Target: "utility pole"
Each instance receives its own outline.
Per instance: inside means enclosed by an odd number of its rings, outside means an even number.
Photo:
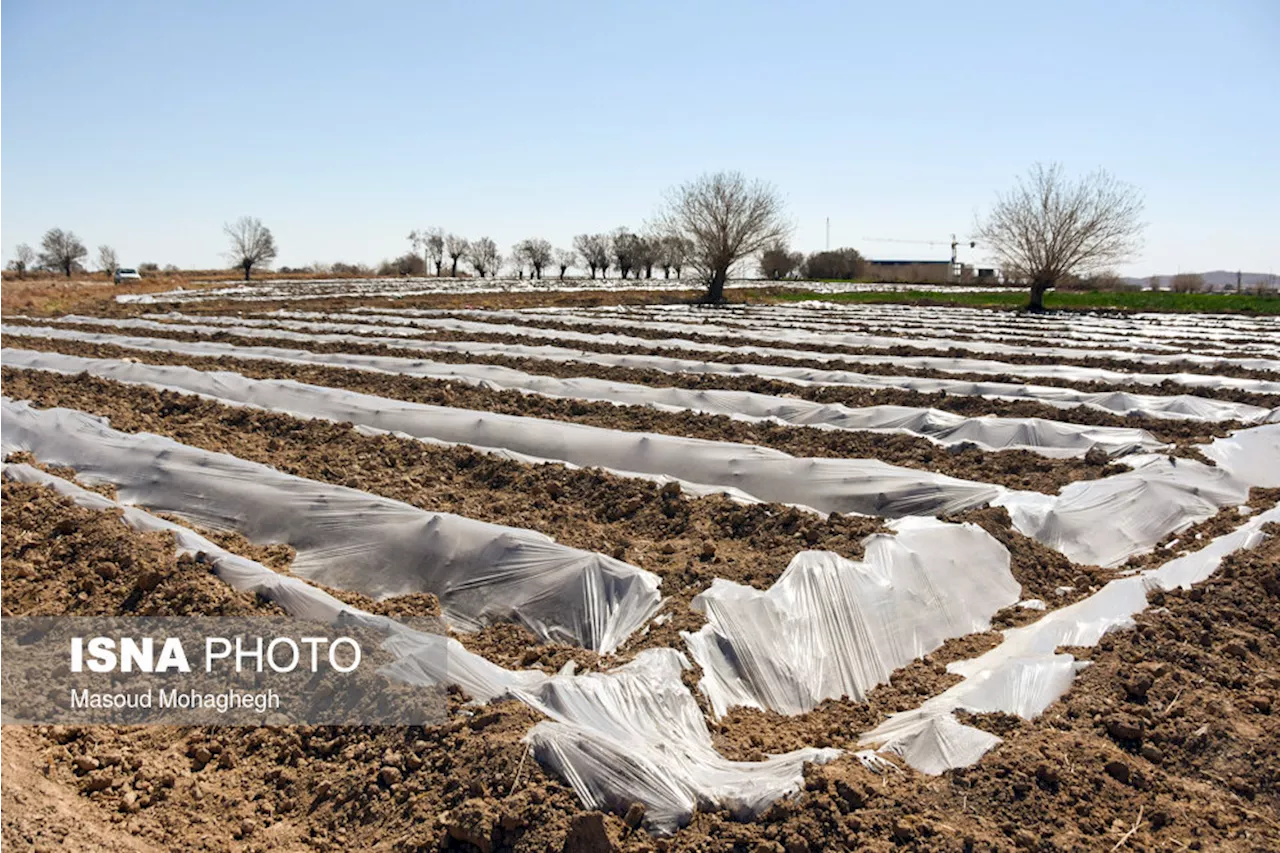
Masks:
[[[826,219],[826,236],[825,247],[826,251],[830,251],[830,219],[828,216]]]

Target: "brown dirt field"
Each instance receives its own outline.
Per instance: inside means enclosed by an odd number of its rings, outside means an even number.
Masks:
[[[537,716],[511,701],[473,710],[452,700],[450,722],[429,728],[214,728],[4,727],[3,841],[10,849],[175,850],[319,850],[362,849],[744,851],[843,850],[1090,850],[1122,848],[1137,850],[1267,850],[1280,843],[1279,728],[1271,711],[1280,700],[1280,646],[1276,642],[1280,592],[1279,535],[1256,550],[1229,558],[1215,578],[1187,593],[1161,595],[1133,630],[1109,635],[1097,649],[1080,652],[1093,660],[1069,693],[1035,722],[989,715],[969,722],[998,730],[1005,741],[974,767],[933,778],[907,770],[880,776],[847,758],[808,771],[802,794],[776,804],[758,821],[740,824],[721,812],[699,813],[691,825],[666,838],[628,827],[621,817],[583,811],[570,790],[526,757],[520,739]],[[77,600],[48,593],[108,562],[118,565],[120,586],[98,590],[103,601],[128,602],[118,593],[156,564],[172,571],[148,598],[157,613],[195,603],[247,610],[261,606],[250,598],[210,586],[195,564],[165,559],[158,537],[131,533],[109,514],[79,510],[36,486],[5,485],[4,590],[16,580],[35,581],[22,595],[40,613],[62,613]],[[950,682],[941,661],[989,647],[990,634],[962,640],[895,675],[894,684],[872,696],[879,713],[838,701],[791,720],[743,712],[722,720],[716,740],[731,755],[745,759],[806,742],[849,747],[864,724]],[[38,562],[46,572],[35,578],[14,578],[15,568]],[[15,522],[40,535],[10,544]]]
[[[1118,474],[1124,467],[1091,457],[1052,459],[1029,451],[1015,450],[988,452],[971,445],[946,448],[912,435],[824,429],[748,422],[720,415],[665,411],[642,406],[618,406],[611,403],[554,398],[508,390],[490,390],[458,382],[329,367],[289,364],[276,361],[194,357],[67,341],[25,338],[10,341],[10,347],[36,344],[43,350],[96,358],[131,358],[143,363],[187,366],[202,370],[227,370],[258,379],[288,379],[410,402],[533,417],[626,431],[645,432],[766,446],[800,457],[875,458],[890,464],[936,472],[955,477],[1054,494],[1070,482]]]
[[[1280,840],[1280,525],[1271,525],[1272,537],[1256,550],[1229,557],[1215,576],[1189,592],[1157,595],[1134,629],[1107,635],[1096,649],[1070,650],[1092,662],[1068,693],[1034,722],[998,714],[964,718],[1006,739],[975,766],[934,778],[911,771],[872,773],[849,757],[807,770],[804,791],[745,824],[720,811],[703,812],[673,836],[657,837],[616,815],[585,811],[567,784],[542,770],[519,741],[540,716],[514,701],[477,708],[451,694],[448,722],[430,727],[3,727],[0,839],[11,850],[182,850],[741,851],[747,853],[804,853],[822,850],[1276,850]],[[149,431],[319,480],[359,488],[426,508],[543,531],[568,544],[614,554],[661,575],[671,621],[626,645],[615,661],[652,646],[682,647],[677,632],[700,627],[687,602],[717,576],[767,588],[799,549],[817,546],[856,558],[880,520],[834,516],[825,520],[775,505],[743,507],[719,497],[695,499],[642,482],[553,465],[529,466],[387,436],[365,437],[344,425],[307,421],[92,379],[4,369],[5,393],[44,405],[65,405],[109,416],[117,429]],[[168,536],[130,532],[113,514],[81,510],[40,487],[3,484],[0,580],[5,614],[234,614],[270,611],[274,606],[223,586],[199,560],[174,556]],[[995,630],[954,640],[898,671],[862,704],[832,700],[792,718],[738,709],[712,726],[714,741],[727,756],[747,760],[808,744],[854,750],[858,734],[956,682],[944,665],[986,651],[1000,640]],[[1011,530],[1004,510],[979,508],[951,519],[977,522],[1005,544],[1024,594],[1059,606],[1090,593],[1115,573],[1079,565]],[[557,669],[571,658],[587,669],[609,665],[591,653],[561,645],[536,646],[519,627],[498,625],[459,639],[501,665]],[[1201,546],[1245,520],[1232,508],[1163,542],[1155,555],[1130,561],[1145,567]],[[330,589],[356,606],[399,617],[439,612],[429,594],[382,601]],[[286,573],[293,550],[201,530],[222,545]],[[1228,429],[1159,421],[1185,445]],[[392,379],[382,388],[436,402],[434,383],[402,385]],[[996,628],[1025,624],[1040,614],[1008,607],[992,620]],[[1276,504],[1280,491],[1255,489],[1249,499],[1255,511]],[[493,304],[545,304],[545,294],[506,294]],[[367,381],[346,371],[318,371],[309,381]],[[636,299],[643,295],[573,294],[572,300]],[[1080,411],[1050,409],[1046,416],[1065,421]],[[933,395],[943,402],[973,407],[976,401]],[[480,401],[487,407],[516,404],[498,396]],[[599,416],[589,406],[571,418]],[[222,366],[245,372],[237,359]]]
[[[442,352],[431,353],[376,344],[316,343],[308,345],[310,351],[391,356],[454,363],[484,363],[505,366],[531,373],[567,378],[583,376],[664,387],[677,387],[698,390],[724,389],[750,391],[857,407],[879,405],[931,407],[968,416],[991,414],[1008,417],[1033,417],[1086,425],[1133,427],[1145,429],[1164,442],[1186,445],[1208,441],[1241,426],[1237,422],[1209,423],[1185,420],[1122,416],[1080,406],[1062,409],[1039,402],[992,400],[981,397],[938,393],[928,394],[887,389],[878,390],[834,385],[804,386],[786,382],[746,376],[685,374],[530,359]],[[189,333],[130,329],[129,334],[186,341],[212,340],[240,346],[272,345],[296,349],[296,342],[266,338],[247,338],[224,334],[205,337]],[[51,351],[73,352],[63,348],[66,342],[17,335],[8,337],[14,346]],[[508,343],[528,342],[509,336],[496,336]],[[101,331],[116,331],[110,327],[80,327]],[[458,335],[457,340],[473,340],[478,336]],[[138,351],[127,350],[129,357],[139,358]],[[663,354],[659,350],[645,354]]]
[[[1207,373],[1258,378],[1272,378],[1271,374],[1223,362],[1212,366],[1197,364],[1159,365],[1121,358],[1113,359],[1088,355],[1090,347],[1079,347],[1079,356],[1036,355],[1031,353],[984,353],[971,351],[962,346],[940,349],[901,345],[889,347],[805,342],[791,347],[836,355],[886,355],[973,358],[982,358],[1020,364],[1067,364],[1143,373]],[[763,347],[787,347],[786,343],[752,339],[749,328],[743,327],[740,338],[698,333],[699,322],[715,323],[714,311],[708,310],[707,316],[688,323],[686,329],[677,333],[635,325],[556,322],[553,316],[531,316],[526,319],[502,318],[501,324],[595,334],[625,335],[655,340],[674,337],[718,345],[751,344]],[[906,339],[929,336],[922,331],[916,334],[891,332],[873,322],[852,320],[838,333],[900,336]],[[950,374],[885,364],[874,366],[874,372],[899,375],[942,376],[970,376],[966,374]],[[791,359],[777,362],[858,370],[868,370],[868,366],[836,360]],[[709,352],[690,356],[712,361],[757,360],[756,356]],[[981,332],[968,333],[940,330],[934,336],[959,340],[992,341]],[[256,306],[240,303],[238,309],[227,306],[227,313],[270,319],[269,314]],[[1029,347],[1058,347],[1061,341],[1028,338],[1007,342]],[[184,313],[216,315],[224,312],[207,310],[201,306],[189,306]],[[1206,344],[1192,340],[1169,340],[1193,350]],[[433,336],[441,333],[427,325],[409,325]],[[443,315],[465,320],[483,319],[464,313]],[[1035,380],[1040,384],[1054,384],[1065,381],[1046,377]],[[1168,355],[1167,351],[1137,349],[1133,351]],[[1091,349],[1117,348],[1106,344],[1099,344]],[[342,311],[307,307],[301,310]],[[370,322],[375,321],[379,314],[369,314]],[[672,349],[669,354],[688,351]],[[1089,383],[1073,383],[1084,387]]]
[[[572,470],[556,465],[526,466],[460,448],[442,448],[392,436],[364,436],[347,426],[219,405],[187,395],[158,392],[95,379],[5,369],[6,394],[45,406],[61,405],[108,416],[116,429],[157,433],[215,452],[226,452],[300,476],[361,489],[424,508],[543,532],[566,544],[611,554],[661,575],[675,618],[665,629],[697,627],[702,618],[687,612],[687,602],[718,576],[765,588],[778,577],[797,551],[807,547],[825,548],[853,558],[862,555],[861,539],[881,528],[879,519],[840,515],[825,519],[778,505],[741,506],[723,497],[687,498],[674,489],[592,470]],[[654,631],[645,644],[660,644],[668,631]]]
[[[1033,380],[1015,376],[956,373],[886,364],[866,365],[836,359],[826,360],[727,352],[699,352],[657,345],[658,340],[672,334],[650,331],[648,335],[638,334],[641,329],[602,326],[582,326],[531,321],[520,325],[589,333],[631,334],[655,340],[655,347],[576,341],[569,346],[605,353],[624,354],[645,354],[731,364],[765,364],[839,370],[894,376],[952,379],[957,381],[1026,383],[1096,392],[1122,391],[1139,394],[1166,394],[1193,393],[1188,387],[1167,381],[1155,386],[1127,383],[1084,382],[1051,377],[1038,377]],[[416,333],[409,337],[442,341],[477,341],[524,344],[554,344],[555,340],[529,337],[520,333],[468,332],[441,330],[423,326],[405,326]],[[973,357],[979,355],[960,348],[926,351],[903,346],[890,348],[805,345],[804,349],[835,354],[914,355],[926,354],[947,357]],[[1280,405],[1280,395],[1255,394],[1233,389],[1199,388],[1193,392],[1201,396],[1271,407]],[[1090,365],[1118,369],[1128,368],[1136,372],[1153,372],[1145,365],[1089,358]],[[1255,378],[1274,378],[1272,374],[1224,365],[1223,375],[1244,375]],[[684,338],[720,344],[731,343],[731,339],[700,335],[692,332],[680,334]],[[1038,363],[1068,364],[1078,360],[1049,356],[1022,356]],[[1220,372],[1200,365],[1190,365],[1186,372]],[[152,330],[130,330],[146,334]],[[252,310],[247,316],[255,316],[260,313]],[[370,331],[368,337],[381,337]]]

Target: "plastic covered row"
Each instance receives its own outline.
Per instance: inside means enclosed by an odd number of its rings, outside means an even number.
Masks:
[[[105,378],[200,394],[215,400],[406,434],[413,437],[505,449],[538,458],[619,471],[678,477],[702,484],[735,488],[760,500],[804,506],[820,511],[888,516],[951,514],[988,503],[1002,493],[1001,488],[867,459],[801,458],[758,446],[645,433],[628,432],[557,421],[413,403],[285,380],[254,380],[232,372],[213,372],[44,353],[8,351],[10,364],[72,373],[86,371]]]
[[[43,462],[71,467],[88,481],[113,483],[123,501],[178,514],[214,529],[238,531],[256,543],[288,543],[298,550],[292,569],[297,576],[378,599],[418,592],[436,593],[448,625],[470,631],[496,621],[513,621],[528,627],[539,639],[571,643],[608,653],[649,620],[660,605],[658,576],[608,556],[561,545],[539,533],[421,509],[361,491],[300,478],[226,454],[212,453],[148,433],[130,434],[110,429],[105,420],[67,409],[42,410],[4,398],[2,428],[6,448],[30,451]]]
[[[889,432],[918,435],[945,446],[972,444],[987,450],[1021,449],[1052,457],[1082,456],[1095,447],[1113,456],[1164,447],[1147,430],[1072,424],[1038,418],[968,417],[931,408],[896,406],[853,407],[743,391],[686,389],[626,383],[586,377],[563,379],[487,364],[437,362],[388,356],[322,352],[265,346],[251,347],[213,341],[188,341],[98,333],[47,327],[3,326],[0,330],[12,334],[113,345],[127,348],[192,356],[274,360],[289,363],[374,371],[464,382],[471,385],[562,398],[602,401],[623,405],[644,405],[795,425],[857,431]]]
[[[703,676],[699,684],[718,717],[736,705],[792,714],[806,713],[826,699],[846,697],[862,702],[872,687],[886,682],[895,670],[941,646],[946,640],[989,629],[993,613],[1018,601],[1020,586],[1011,575],[1009,551],[988,533],[974,524],[946,524],[933,519],[910,518],[891,522],[893,533],[868,536],[862,561],[851,561],[829,551],[802,551],[767,591],[719,579],[692,600],[693,609],[705,614],[707,622],[699,631],[682,635]]]
[[[58,323],[210,335],[229,334],[260,339],[290,341],[307,345],[330,343],[384,346],[425,352],[462,352],[479,355],[498,355],[677,373],[753,376],[805,385],[846,385],[852,387],[975,396],[1001,400],[1028,400],[1062,408],[1081,406],[1119,415],[1192,420],[1259,422],[1280,420],[1280,409],[1269,410],[1259,406],[1190,395],[1154,395],[1119,392],[1089,392],[1071,388],[1002,382],[972,382],[966,380],[868,374],[841,370],[692,360],[649,355],[608,353],[559,347],[465,341],[449,342],[407,337],[380,337],[373,328],[351,323],[322,323],[306,321],[261,321],[262,325],[280,327],[267,329],[249,319],[209,317],[189,318],[181,325],[134,318],[110,320],[75,315],[58,318]],[[396,327],[387,327],[381,332],[404,333]]]

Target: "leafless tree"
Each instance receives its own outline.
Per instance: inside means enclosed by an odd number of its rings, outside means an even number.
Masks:
[[[234,265],[243,269],[245,281],[249,281],[253,267],[268,267],[278,254],[272,234],[257,218],[244,216],[234,222],[224,225],[224,231],[230,241],[230,248],[226,255]]]
[[[672,190],[659,220],[659,227],[665,233],[689,240],[688,265],[695,269],[708,286],[705,301],[718,304],[724,301],[723,291],[730,271],[738,262],[789,236],[791,228],[784,218],[782,198],[772,186],[760,181],[750,182],[739,172],[721,172],[705,175]]]
[[[658,263],[661,256],[661,236],[647,231],[646,233],[637,237],[634,260],[637,269],[636,276],[638,279],[642,270],[646,279],[652,279],[654,266]]]
[[[676,273],[679,280],[681,271],[690,250],[688,242],[685,238],[675,235],[667,235],[660,238],[658,265],[663,270],[664,278],[669,279],[673,269]]]
[[[596,276],[596,272],[600,270],[601,276],[607,276],[607,271],[612,261],[611,256],[611,240],[608,234],[597,234],[593,235],[583,234],[574,238],[574,248],[590,271],[593,280]]]
[[[73,270],[87,254],[87,250],[75,233],[54,228],[46,232],[42,240],[41,263],[49,269],[61,269],[69,279]]]
[[[118,259],[116,251],[111,247],[107,245],[102,245],[98,247],[98,257],[97,259],[100,269],[109,275],[113,275],[118,267]]]
[[[426,230],[424,242],[425,257],[429,264],[434,266],[436,276],[440,277],[445,250],[445,236],[442,228],[436,227]]]
[[[1043,294],[1070,275],[1081,276],[1126,262],[1141,248],[1143,202],[1138,192],[1101,169],[1074,182],[1066,177],[1060,165],[1035,165],[1010,193],[998,197],[995,207],[979,228],[980,238],[993,252],[1002,266],[1030,282],[1031,293],[1028,311],[1043,312]]]
[[[470,244],[467,257],[479,277],[484,278],[486,274],[494,275],[500,267],[502,259],[494,241],[487,237],[483,237]]]
[[[1162,277],[1158,275],[1151,275],[1148,281],[1148,284],[1151,291],[1157,291],[1161,290],[1163,281]]]
[[[443,230],[437,227],[412,231],[408,237],[416,252],[423,255],[425,272],[430,273],[430,268],[434,266],[436,276],[440,277],[445,251],[445,236]]]
[[[610,238],[611,242],[612,256],[623,279],[628,278],[630,272],[635,265],[639,247],[639,238],[633,234],[625,227],[620,227],[613,232]]]
[[[11,263],[11,267],[18,273],[19,277],[25,277],[25,273],[30,269],[36,258],[35,252],[28,244],[22,243],[15,248],[15,255],[14,259]]]
[[[451,277],[457,277],[457,269],[459,260],[468,255],[470,247],[469,242],[464,238],[450,233],[444,237],[444,243],[445,251],[451,259]]]
[[[531,238],[516,244],[513,248],[513,258],[530,267],[531,276],[541,280],[544,267],[552,262],[553,250],[551,244],[543,239]]]
[[[555,250],[555,262],[559,269],[559,280],[563,281],[569,268],[575,265],[577,261],[577,256],[574,251],[561,249]]]

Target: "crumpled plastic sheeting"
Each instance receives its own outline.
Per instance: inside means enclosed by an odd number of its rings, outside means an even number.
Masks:
[[[1064,487],[1057,497],[1028,492],[1009,492],[992,502],[1008,508],[1015,529],[1065,554],[1072,562],[1110,567],[1118,566],[1133,555],[1147,551],[1171,533],[1208,518],[1227,505],[1243,503],[1248,498],[1248,484],[1223,467],[1211,467],[1192,459],[1151,456],[1126,459],[1134,470],[1096,480],[1075,482]]]
[[[148,365],[39,354],[26,360],[32,364],[81,364],[99,375],[204,395],[211,398],[338,422],[348,422],[423,438],[506,449],[540,458],[609,469],[686,478],[697,483],[736,488],[760,500],[800,505],[822,512],[856,513],[894,517],[906,515],[944,515],[986,504],[1002,493],[1002,488],[867,459],[800,458],[759,446],[607,429],[571,423],[406,402],[286,380],[255,380],[233,373]]]
[[[741,419],[845,430],[877,431],[920,435],[945,446],[969,443],[987,450],[1022,449],[1053,457],[1082,456],[1095,447],[1112,456],[1166,446],[1142,429],[1071,424],[1037,418],[968,417],[930,408],[895,406],[852,407],[750,392],[727,390],[695,390],[624,383],[586,377],[562,379],[486,364],[455,364],[382,356],[316,352],[269,347],[246,347],[217,342],[183,342],[156,338],[87,333],[42,327],[0,327],[1,332],[107,344],[142,350],[200,356],[262,359],[455,380],[481,387],[512,390],[560,398],[591,400],[726,415]],[[4,352],[15,366],[38,366],[41,360],[31,351],[9,348]]]
[[[1280,425],[1269,425],[1237,431],[1228,437],[1215,440],[1210,444],[1200,448],[1202,453],[1221,467],[1231,471],[1235,477],[1250,486],[1267,487],[1280,487]]]
[[[78,506],[93,510],[120,510],[122,522],[131,528],[143,532],[169,532],[175,537],[178,552],[182,554],[203,554],[217,576],[237,590],[256,593],[280,604],[289,614],[301,619],[323,622],[335,622],[341,613],[350,609],[344,602],[298,578],[279,574],[256,562],[227,551],[194,531],[131,506],[120,503],[29,465],[5,463],[0,467],[6,479],[49,487],[73,500]],[[20,448],[7,444],[3,447],[5,455]]]
[[[1146,608],[1148,590],[1186,588],[1211,576],[1228,554],[1257,546],[1265,537],[1261,527],[1280,520],[1280,506],[1258,515],[1233,532],[1220,537],[1199,550],[1167,562],[1159,568],[1113,580],[1091,596],[1069,606],[1050,612],[1031,625],[1005,630],[1003,643],[977,658],[949,664],[948,671],[964,676],[965,680],[913,709],[896,714],[859,739],[859,745],[897,753],[922,772],[936,774],[975,762],[1000,739],[957,722],[951,713],[959,708],[979,713],[998,711],[1033,719],[1065,693],[1082,664],[1069,655],[1054,653],[1059,646],[1093,646],[1108,631],[1133,625],[1133,616]]]
[[[809,712],[825,699],[848,696],[862,702],[870,688],[887,681],[895,670],[939,647],[947,639],[989,629],[992,613],[1019,600],[1020,588],[1009,570],[1010,556],[1004,546],[975,524],[951,525],[933,519],[911,518],[893,522],[894,534],[876,534],[865,539],[865,558],[857,563],[827,551],[801,551],[767,592],[721,579],[693,599],[691,607],[707,616],[707,624],[696,633],[682,632],[691,655],[705,674],[699,684],[718,717],[736,705],[793,714]]]
[[[758,815],[776,799],[794,792],[802,785],[803,763],[831,761],[839,750],[807,748],[757,762],[730,762],[716,751],[696,701],[680,678],[687,661],[672,648],[641,651],[632,662],[613,671],[579,676],[504,669],[467,650],[452,638],[418,631],[350,606],[295,577],[282,576],[251,560],[234,555],[184,527],[121,504],[30,466],[5,464],[3,477],[50,486],[90,509],[122,509],[124,524],[143,531],[164,530],[176,535],[181,551],[205,554],[217,575],[236,589],[262,593],[295,617],[330,622],[350,620],[378,628],[388,636],[384,646],[398,658],[379,672],[416,685],[456,684],[482,703],[510,695],[547,715],[551,721],[538,724],[526,737],[538,759],[569,782],[588,807],[625,811],[634,801],[646,804],[646,825],[656,832],[671,832],[690,819],[695,807],[727,808],[743,819]],[[874,765],[874,756],[860,756],[860,760]]]
[[[587,674],[571,679],[553,678],[520,696],[556,721],[540,723],[526,737],[538,759],[568,780],[586,806],[624,812],[632,801],[646,804],[646,820],[656,829],[669,831],[689,821],[697,805],[727,807],[739,820],[754,817],[780,796],[800,787],[804,762],[828,762],[839,755],[839,750],[807,748],[757,762],[730,762],[716,751],[697,702],[679,678],[687,662],[673,649],[651,649],[641,653],[634,661],[607,674]]]
[[[41,410],[3,398],[5,443],[33,452],[41,461],[73,467],[87,479],[114,483],[124,501],[177,513],[216,529],[235,529],[254,542],[288,542],[299,551],[291,570],[299,576],[342,589],[352,589],[379,599],[414,592],[433,592],[439,597],[446,622],[465,631],[497,621],[518,621],[543,640],[567,642],[608,653],[654,615],[660,603],[658,576],[607,556],[564,546],[538,533],[420,509],[360,491],[299,478],[224,454],[215,454],[150,434],[127,434],[111,429],[104,420],[68,409]]]
[[[314,343],[353,343],[434,352],[459,352],[494,354],[670,372],[756,376],[803,385],[828,384],[981,397],[1004,400],[1030,400],[1061,408],[1082,406],[1116,414],[1160,418],[1251,422],[1280,421],[1280,408],[1269,410],[1257,406],[1189,395],[1164,396],[1082,391],[1078,389],[1003,382],[972,382],[967,380],[869,374],[802,367],[697,361],[650,355],[604,353],[559,347],[465,341],[459,342],[432,341],[411,337],[381,337],[377,334],[413,334],[394,327],[380,327],[361,324],[283,320],[256,320],[232,317],[161,315],[185,325],[132,318],[111,319],[67,315],[56,320],[60,323],[119,327],[214,335],[225,333],[245,337]],[[584,335],[594,345],[610,344],[612,336]],[[572,333],[541,329],[558,340],[570,339]],[[333,330],[359,331],[365,334],[338,333]],[[657,346],[661,343],[649,340],[647,346]],[[710,345],[718,350],[733,348]]]

